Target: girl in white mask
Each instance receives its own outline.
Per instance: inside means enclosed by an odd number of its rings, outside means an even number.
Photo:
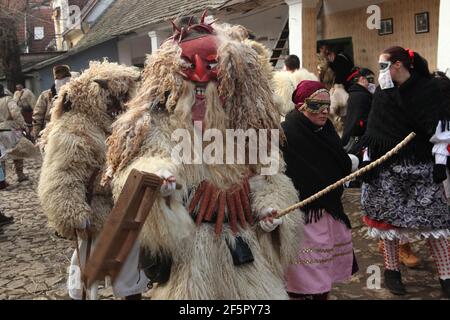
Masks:
[[[382,90],[385,90],[390,89],[395,87],[390,71],[392,64],[390,61],[380,60],[379,63],[380,72],[379,77],[379,83]],[[385,59],[384,55],[381,59]]]
[[[365,183],[362,188],[362,203],[363,219],[369,229],[369,237],[384,241],[385,285],[393,294],[400,295],[406,294],[400,271],[400,260],[403,254],[399,244],[416,240],[426,239],[432,255],[436,263],[443,292],[450,298],[450,258],[448,238],[450,237],[450,215],[444,189],[443,182],[447,176],[446,164],[449,153],[439,154],[438,149],[446,151],[448,142],[440,148],[442,131],[449,129],[450,117],[445,113],[444,96],[430,73],[426,60],[411,50],[396,46],[386,49],[379,57],[381,90],[375,92],[366,132],[360,146],[367,149],[364,166],[380,158],[412,132],[416,132],[416,138],[391,160],[364,177]]]

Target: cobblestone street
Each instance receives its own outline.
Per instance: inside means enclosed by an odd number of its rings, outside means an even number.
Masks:
[[[72,243],[55,237],[47,225],[46,218],[40,208],[35,190],[38,182],[40,163],[36,161],[26,161],[26,172],[30,177],[30,181],[17,185],[14,171],[9,163],[8,170],[8,181],[11,185],[10,190],[6,191],[0,191],[0,208],[5,214],[14,216],[15,223],[2,229],[0,233],[0,300],[9,299],[33,299],[38,300],[69,299],[65,288],[66,270],[73,250]],[[352,219],[356,252],[360,267],[360,272],[354,277],[350,283],[338,285],[332,293],[331,299],[399,299],[384,289],[376,290],[369,290],[366,285],[367,279],[371,275],[366,273],[368,267],[374,265],[382,267],[382,257],[378,252],[376,241],[365,239],[365,231],[360,220],[359,195],[359,190],[351,189],[346,192],[345,199],[346,208]],[[431,261],[429,253],[424,243],[413,244],[418,254],[423,260],[422,265],[415,270],[403,268],[404,281],[408,291],[408,295],[401,298],[411,300],[432,299],[436,300],[444,299],[441,293],[434,266]],[[111,291],[107,290],[100,290],[100,298],[105,299],[112,299]]]

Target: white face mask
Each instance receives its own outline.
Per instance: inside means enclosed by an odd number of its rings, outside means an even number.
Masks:
[[[376,90],[376,85],[372,83],[369,83],[368,87],[368,91],[372,94],[374,94]]]
[[[380,67],[379,83],[382,90],[390,89],[395,87],[395,85],[392,79],[392,77],[390,73],[390,68],[392,64],[390,61],[379,61]],[[383,68],[381,68],[382,65]]]
[[[60,79],[56,79],[55,82],[55,86],[56,92],[59,92],[62,86],[63,86],[68,83],[71,79],[71,77],[65,77],[67,78]]]

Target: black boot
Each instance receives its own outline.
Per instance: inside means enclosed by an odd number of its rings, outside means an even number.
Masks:
[[[5,216],[1,211],[0,213],[0,227],[8,225],[13,223],[14,222],[14,218],[13,217],[9,217]]]
[[[7,184],[6,181],[0,181],[0,190],[4,190],[8,188],[9,186],[8,182]]]
[[[399,271],[395,271],[386,269],[384,273],[385,280],[385,284],[392,294],[397,295],[404,295],[407,293],[404,285],[401,278],[401,274]]]
[[[442,290],[447,297],[448,298],[450,299],[450,279],[444,280],[440,279],[440,283],[442,288]]]
[[[135,295],[127,296],[123,299],[125,300],[130,301],[137,301],[142,300],[142,294],[137,294]]]

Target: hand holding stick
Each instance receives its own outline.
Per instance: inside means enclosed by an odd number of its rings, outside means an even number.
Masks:
[[[363,168],[344,178],[339,181],[316,194],[306,199],[299,203],[284,210],[278,212],[276,218],[280,218],[298,209],[300,209],[315,201],[334,190],[342,186],[346,183],[355,179],[363,175],[372,170],[380,165],[385,162],[396,154],[408,144],[416,137],[416,133],[411,133],[400,143],[393,149],[385,155],[379,159],[367,166]]]

